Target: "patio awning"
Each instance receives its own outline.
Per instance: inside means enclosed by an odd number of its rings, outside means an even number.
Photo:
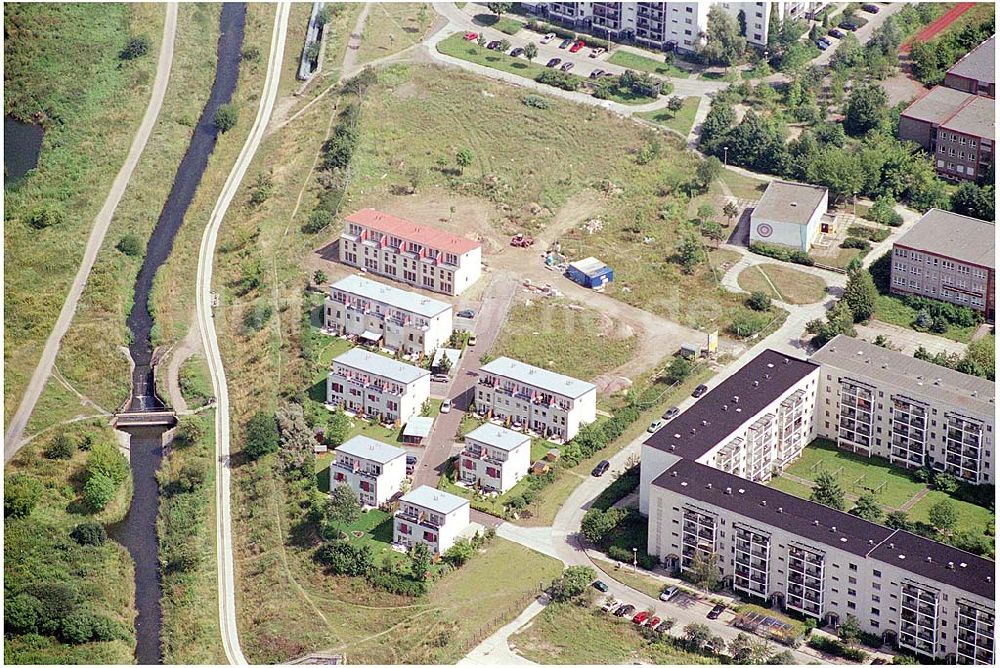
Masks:
[[[382,334],[380,333],[373,332],[369,330],[365,330],[360,336],[361,339],[372,342],[373,343],[378,342],[382,338]]]

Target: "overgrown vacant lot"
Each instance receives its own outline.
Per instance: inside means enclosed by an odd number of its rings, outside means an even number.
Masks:
[[[124,158],[148,101],[161,37],[164,7],[149,4],[19,3],[4,5],[5,112],[27,121],[40,118],[46,131],[37,170],[5,193],[5,345],[5,412],[8,419],[14,412],[78,267],[92,222]],[[118,57],[131,35],[145,35],[151,40],[148,54],[127,62]],[[40,230],[27,222],[39,212],[48,211],[53,224]]]
[[[364,28],[364,36],[357,54],[357,64],[363,64],[394,54],[420,42],[433,23],[437,15],[428,3],[377,3],[370,6],[369,15]]]

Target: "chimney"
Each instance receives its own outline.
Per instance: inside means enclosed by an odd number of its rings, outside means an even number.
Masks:
[[[739,396],[737,395],[736,394],[733,398],[733,403],[739,403]]]
[[[731,495],[732,493],[732,488],[730,487],[726,487],[725,490],[725,494]]]
[[[955,567],[955,565],[953,561],[949,561],[946,567],[953,570]]]
[[[671,471],[671,477],[677,477],[677,472],[675,471]]]
[[[813,526],[819,526],[820,523],[819,520],[813,520]]]
[[[759,382],[758,380],[754,380],[753,383],[753,387],[757,387],[759,386]]]
[[[832,533],[836,533],[837,531],[837,530],[836,526],[831,526],[830,531]]]
[[[713,487],[712,483],[710,481],[707,485],[707,489],[712,489]]]
[[[932,561],[933,561],[931,556],[927,556],[926,558],[926,562],[928,563],[932,563]]]
[[[722,407],[723,412],[724,411],[728,411],[728,404],[724,404]]]
[[[779,506],[777,510],[778,513],[783,513],[783,507],[781,507]]]
[[[760,505],[765,507],[767,506],[767,502],[766,500],[762,500]]]

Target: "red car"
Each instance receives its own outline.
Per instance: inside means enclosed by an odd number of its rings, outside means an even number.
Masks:
[[[633,616],[632,622],[640,626],[644,625],[649,617],[649,613],[646,611],[642,611]]]
[[[479,35],[477,34],[479,33],[471,32],[467,32],[464,36],[464,40],[468,41],[472,41],[477,39]]]
[[[653,616],[649,621],[647,625],[649,628],[654,629],[660,624],[662,620],[658,616]]]
[[[585,42],[582,40],[577,40],[569,49],[570,52],[575,53],[581,50],[585,46]]]

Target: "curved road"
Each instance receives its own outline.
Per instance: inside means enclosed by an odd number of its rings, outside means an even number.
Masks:
[[[72,320],[82,293],[116,209],[125,191],[158,118],[169,80],[172,64],[178,8],[176,1],[167,5],[156,73],[149,103],[125,161],[115,178],[103,206],[95,218],[82,261],[52,330],[43,349],[40,359],[30,379],[18,408],[10,422],[5,436],[4,461],[9,461],[21,447],[23,432],[50,375],[63,338]]]
[[[200,249],[196,281],[196,298],[197,316],[217,403],[216,422],[217,514],[217,566],[220,628],[227,660],[232,664],[247,664],[240,645],[237,623],[231,527],[229,449],[230,443],[228,389],[213,318],[211,287],[214,255],[218,232],[227,211],[263,137],[274,106],[281,75],[290,4],[284,1],[277,5],[271,40],[268,68],[256,118],[244,145],[224,185],[204,232]]]

